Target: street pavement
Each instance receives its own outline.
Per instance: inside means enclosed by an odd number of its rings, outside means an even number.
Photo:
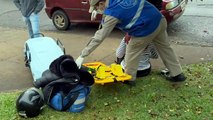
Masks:
[[[18,29],[4,28],[0,27],[0,66],[0,91],[9,91],[19,89],[24,89],[33,86],[32,81],[33,81],[30,70],[26,67],[25,67],[23,51],[23,46],[28,37],[26,29]],[[93,35],[94,31],[88,31],[86,30],[81,33],[83,34],[78,34],[67,32],[60,32],[42,31],[44,35],[53,38],[57,38],[61,40],[64,45],[66,49],[66,53],[72,55],[76,59],[84,47],[88,42],[90,37]],[[213,47],[192,46],[186,45],[179,45],[174,42],[171,43],[182,65],[192,64],[193,63],[198,63],[206,61],[213,61]],[[85,62],[100,61],[108,65],[115,61],[115,51],[117,46],[119,45],[120,39],[122,36],[116,30],[89,56],[86,58]],[[164,67],[164,66],[160,59],[155,60],[151,60],[152,65],[152,69],[160,69]]]

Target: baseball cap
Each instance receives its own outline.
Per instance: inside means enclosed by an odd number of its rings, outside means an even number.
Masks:
[[[95,9],[95,5],[101,0],[89,0],[90,4],[89,13],[93,13],[91,12]]]

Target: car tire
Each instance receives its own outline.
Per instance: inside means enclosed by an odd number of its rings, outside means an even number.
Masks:
[[[54,12],[52,16],[52,21],[55,27],[59,30],[67,30],[69,28],[70,24],[69,18],[68,17],[65,12],[61,10],[58,10]]]

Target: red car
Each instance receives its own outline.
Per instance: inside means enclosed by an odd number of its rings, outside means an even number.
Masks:
[[[46,6],[45,10],[49,18],[52,19],[54,26],[59,30],[67,30],[69,27],[71,23],[99,23],[101,16],[98,16],[98,18],[96,21],[92,22],[90,19],[91,14],[88,12],[89,8],[89,0],[45,0],[46,2]],[[157,7],[166,18],[168,23],[169,23],[175,20],[182,15],[185,9],[188,0],[147,0],[151,3]]]

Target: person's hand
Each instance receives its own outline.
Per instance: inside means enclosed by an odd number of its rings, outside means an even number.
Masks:
[[[78,67],[81,68],[82,62],[83,64],[84,58],[80,56],[75,60],[77,61],[75,61]]]
[[[98,12],[95,10],[93,10],[91,14],[91,21],[94,21],[96,19]]]
[[[124,39],[126,44],[128,44],[131,39],[131,36],[127,35],[129,34],[126,34]]]

